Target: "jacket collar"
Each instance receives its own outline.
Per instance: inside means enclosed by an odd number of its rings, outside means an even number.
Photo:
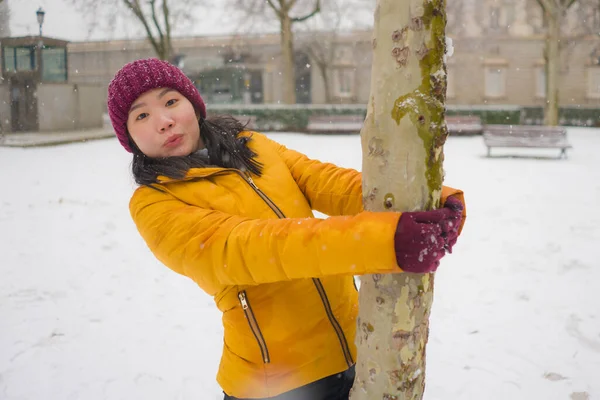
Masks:
[[[230,173],[237,173],[238,171],[232,168],[210,167],[205,167],[201,168],[192,168],[186,173],[185,177],[181,178],[172,178],[161,175],[157,178],[159,184],[163,184],[167,183],[187,181],[198,179],[206,178],[212,176]]]

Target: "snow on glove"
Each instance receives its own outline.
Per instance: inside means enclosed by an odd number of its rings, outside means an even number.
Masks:
[[[446,249],[451,250],[451,246],[456,242],[463,207],[460,200],[449,198],[443,208],[437,210],[417,212],[406,212],[401,215],[395,234],[395,248],[397,262],[401,269],[407,272],[424,273],[435,271],[439,265],[439,261],[445,254]]]
[[[446,241],[446,250],[450,253],[452,253],[452,248],[455,244],[457,240],[462,219],[462,213],[464,206],[460,200],[455,197],[450,196],[446,201],[443,208],[449,208],[455,212],[451,217],[441,222],[442,231],[442,235]]]

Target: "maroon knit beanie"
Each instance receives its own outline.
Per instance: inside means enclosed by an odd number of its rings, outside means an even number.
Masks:
[[[124,148],[131,153],[126,126],[130,107],[139,96],[152,89],[159,88],[171,88],[176,90],[188,99],[202,118],[206,118],[206,109],[205,104],[193,82],[177,67],[167,62],[154,58],[135,61],[127,64],[118,71],[108,87],[108,98],[107,103],[108,113],[117,137]]]

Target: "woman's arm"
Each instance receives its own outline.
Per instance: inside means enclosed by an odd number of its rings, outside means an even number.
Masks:
[[[352,169],[342,168],[330,163],[325,163],[308,158],[306,155],[290,149],[261,135],[266,140],[276,147],[280,155],[288,167],[294,179],[309,202],[312,208],[330,216],[355,215],[363,211],[362,188],[362,173]],[[465,205],[463,191],[443,185],[442,189],[440,206],[444,205],[447,198],[451,196],[457,197]],[[466,208],[464,208],[461,229],[466,217]]]
[[[262,135],[256,135],[260,140],[264,140],[275,148],[291,173],[296,183],[313,209],[330,216],[355,215],[363,211],[361,174],[353,169],[339,167],[333,164],[311,159],[299,152],[290,149]]]
[[[208,293],[216,293],[221,285],[250,285],[296,279],[345,274],[362,274],[401,271],[397,265],[394,247],[394,234],[400,217],[400,213],[360,213],[355,216],[333,217],[327,219],[305,218],[271,219],[263,220],[251,219],[189,205],[178,200],[169,194],[145,187],[137,189],[130,203],[131,214],[140,233],[155,256],[168,267],[193,279]]]

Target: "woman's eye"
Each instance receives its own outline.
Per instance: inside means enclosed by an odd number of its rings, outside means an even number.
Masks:
[[[137,120],[141,120],[147,117],[149,115],[146,113],[142,113],[138,115],[136,119]]]
[[[177,101],[177,99],[173,99],[169,100],[166,104],[166,106],[170,106],[176,103]]]

